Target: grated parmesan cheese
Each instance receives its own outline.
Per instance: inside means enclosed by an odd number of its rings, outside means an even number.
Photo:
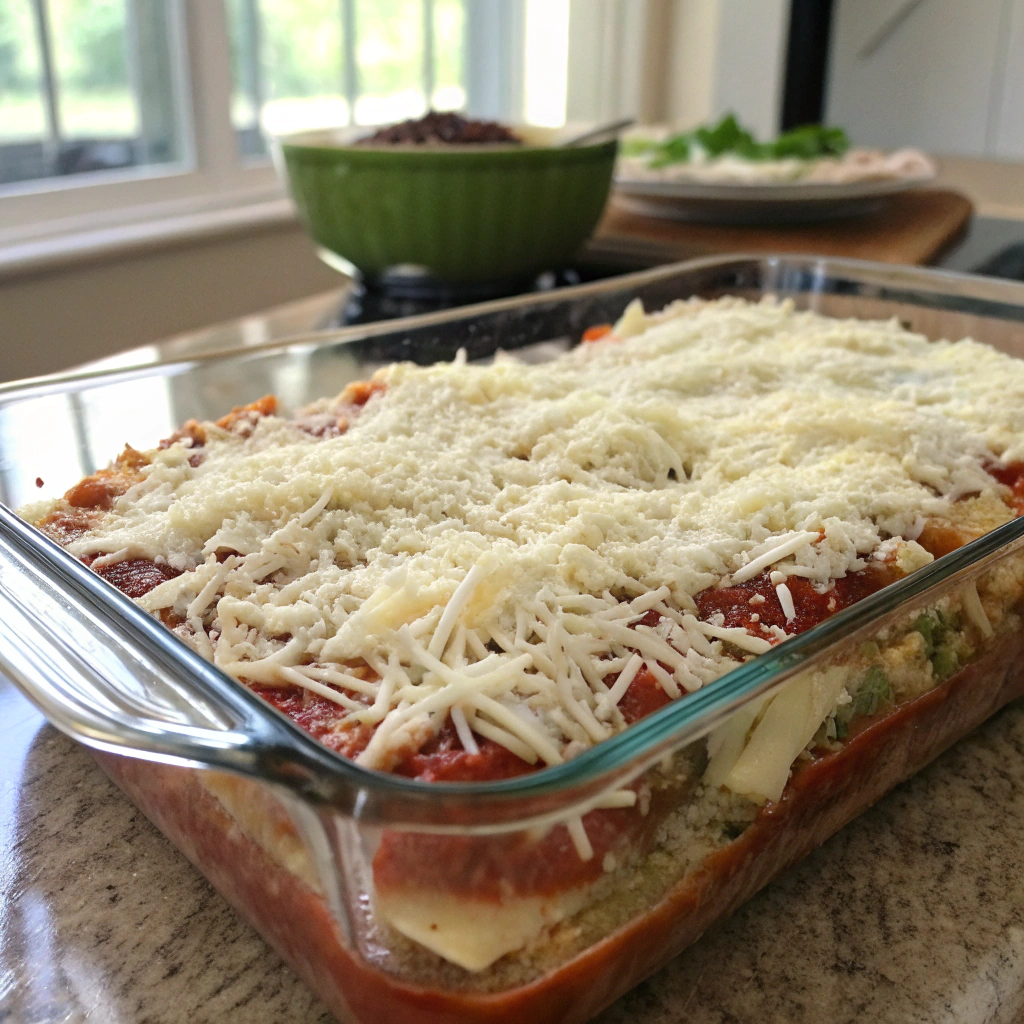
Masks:
[[[854,570],[891,538],[916,538],[927,516],[942,515],[957,496],[999,489],[983,465],[1024,456],[1024,364],[971,341],[933,343],[893,322],[840,321],[794,310],[790,303],[680,302],[653,316],[632,304],[614,335],[539,366],[500,356],[490,365],[390,366],[377,376],[384,389],[373,395],[341,437],[313,438],[284,417],[261,417],[247,436],[210,424],[198,466],[186,441],[152,453],[141,479],[69,550],[108,563],[130,558],[160,559],[181,572],[138,600],[148,611],[173,613],[186,640],[237,679],[272,686],[301,686],[336,703],[348,723],[377,726],[359,763],[386,770],[450,720],[467,752],[487,737],[532,763],[556,764],[626,726],[617,704],[645,667],[670,698],[692,691],[788,636],[777,626],[758,634],[696,619],[693,596],[712,585],[742,583],[769,569],[788,620],[795,615],[786,577],[799,575],[821,586]],[[968,608],[981,629],[988,623],[979,601]],[[572,836],[582,855],[588,844],[581,825]],[[660,625],[641,622],[653,610]]]

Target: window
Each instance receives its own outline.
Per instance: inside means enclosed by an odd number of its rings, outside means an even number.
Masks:
[[[4,0],[0,5],[0,184],[114,169],[181,162],[184,156],[182,95],[175,79],[171,48],[174,38],[166,0]]]
[[[577,120],[611,117],[635,106],[624,69],[643,68],[639,51],[619,54],[623,44],[642,39],[649,0],[0,0],[0,264],[46,260],[60,255],[249,222],[253,217],[282,218],[293,215],[265,149],[266,134],[324,125],[381,123],[421,114],[427,109],[466,109],[475,116],[558,124],[570,109]],[[576,67],[567,99],[567,65]]]

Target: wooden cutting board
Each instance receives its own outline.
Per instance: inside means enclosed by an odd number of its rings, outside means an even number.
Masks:
[[[702,255],[722,253],[796,253],[846,257],[906,264],[924,264],[934,261],[964,230],[974,209],[968,199],[956,192],[935,189],[919,189],[894,196],[878,210],[861,216],[786,227],[749,227],[700,224],[643,215],[628,210],[613,196],[596,233],[586,248],[589,259],[636,259],[648,263],[672,262]]]

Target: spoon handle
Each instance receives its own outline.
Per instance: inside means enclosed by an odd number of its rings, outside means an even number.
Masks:
[[[562,147],[575,147],[593,143],[599,141],[606,136],[615,136],[635,123],[635,118],[629,117],[604,124],[588,130],[581,134],[572,137],[562,143]]]

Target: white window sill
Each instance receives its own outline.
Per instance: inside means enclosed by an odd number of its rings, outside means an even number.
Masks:
[[[202,239],[235,234],[281,224],[297,223],[297,213],[291,200],[278,191],[217,206],[179,209],[173,213],[166,208],[156,207],[129,222],[88,228],[3,244],[0,239],[0,281],[29,274],[35,275],[97,260],[110,260]]]

